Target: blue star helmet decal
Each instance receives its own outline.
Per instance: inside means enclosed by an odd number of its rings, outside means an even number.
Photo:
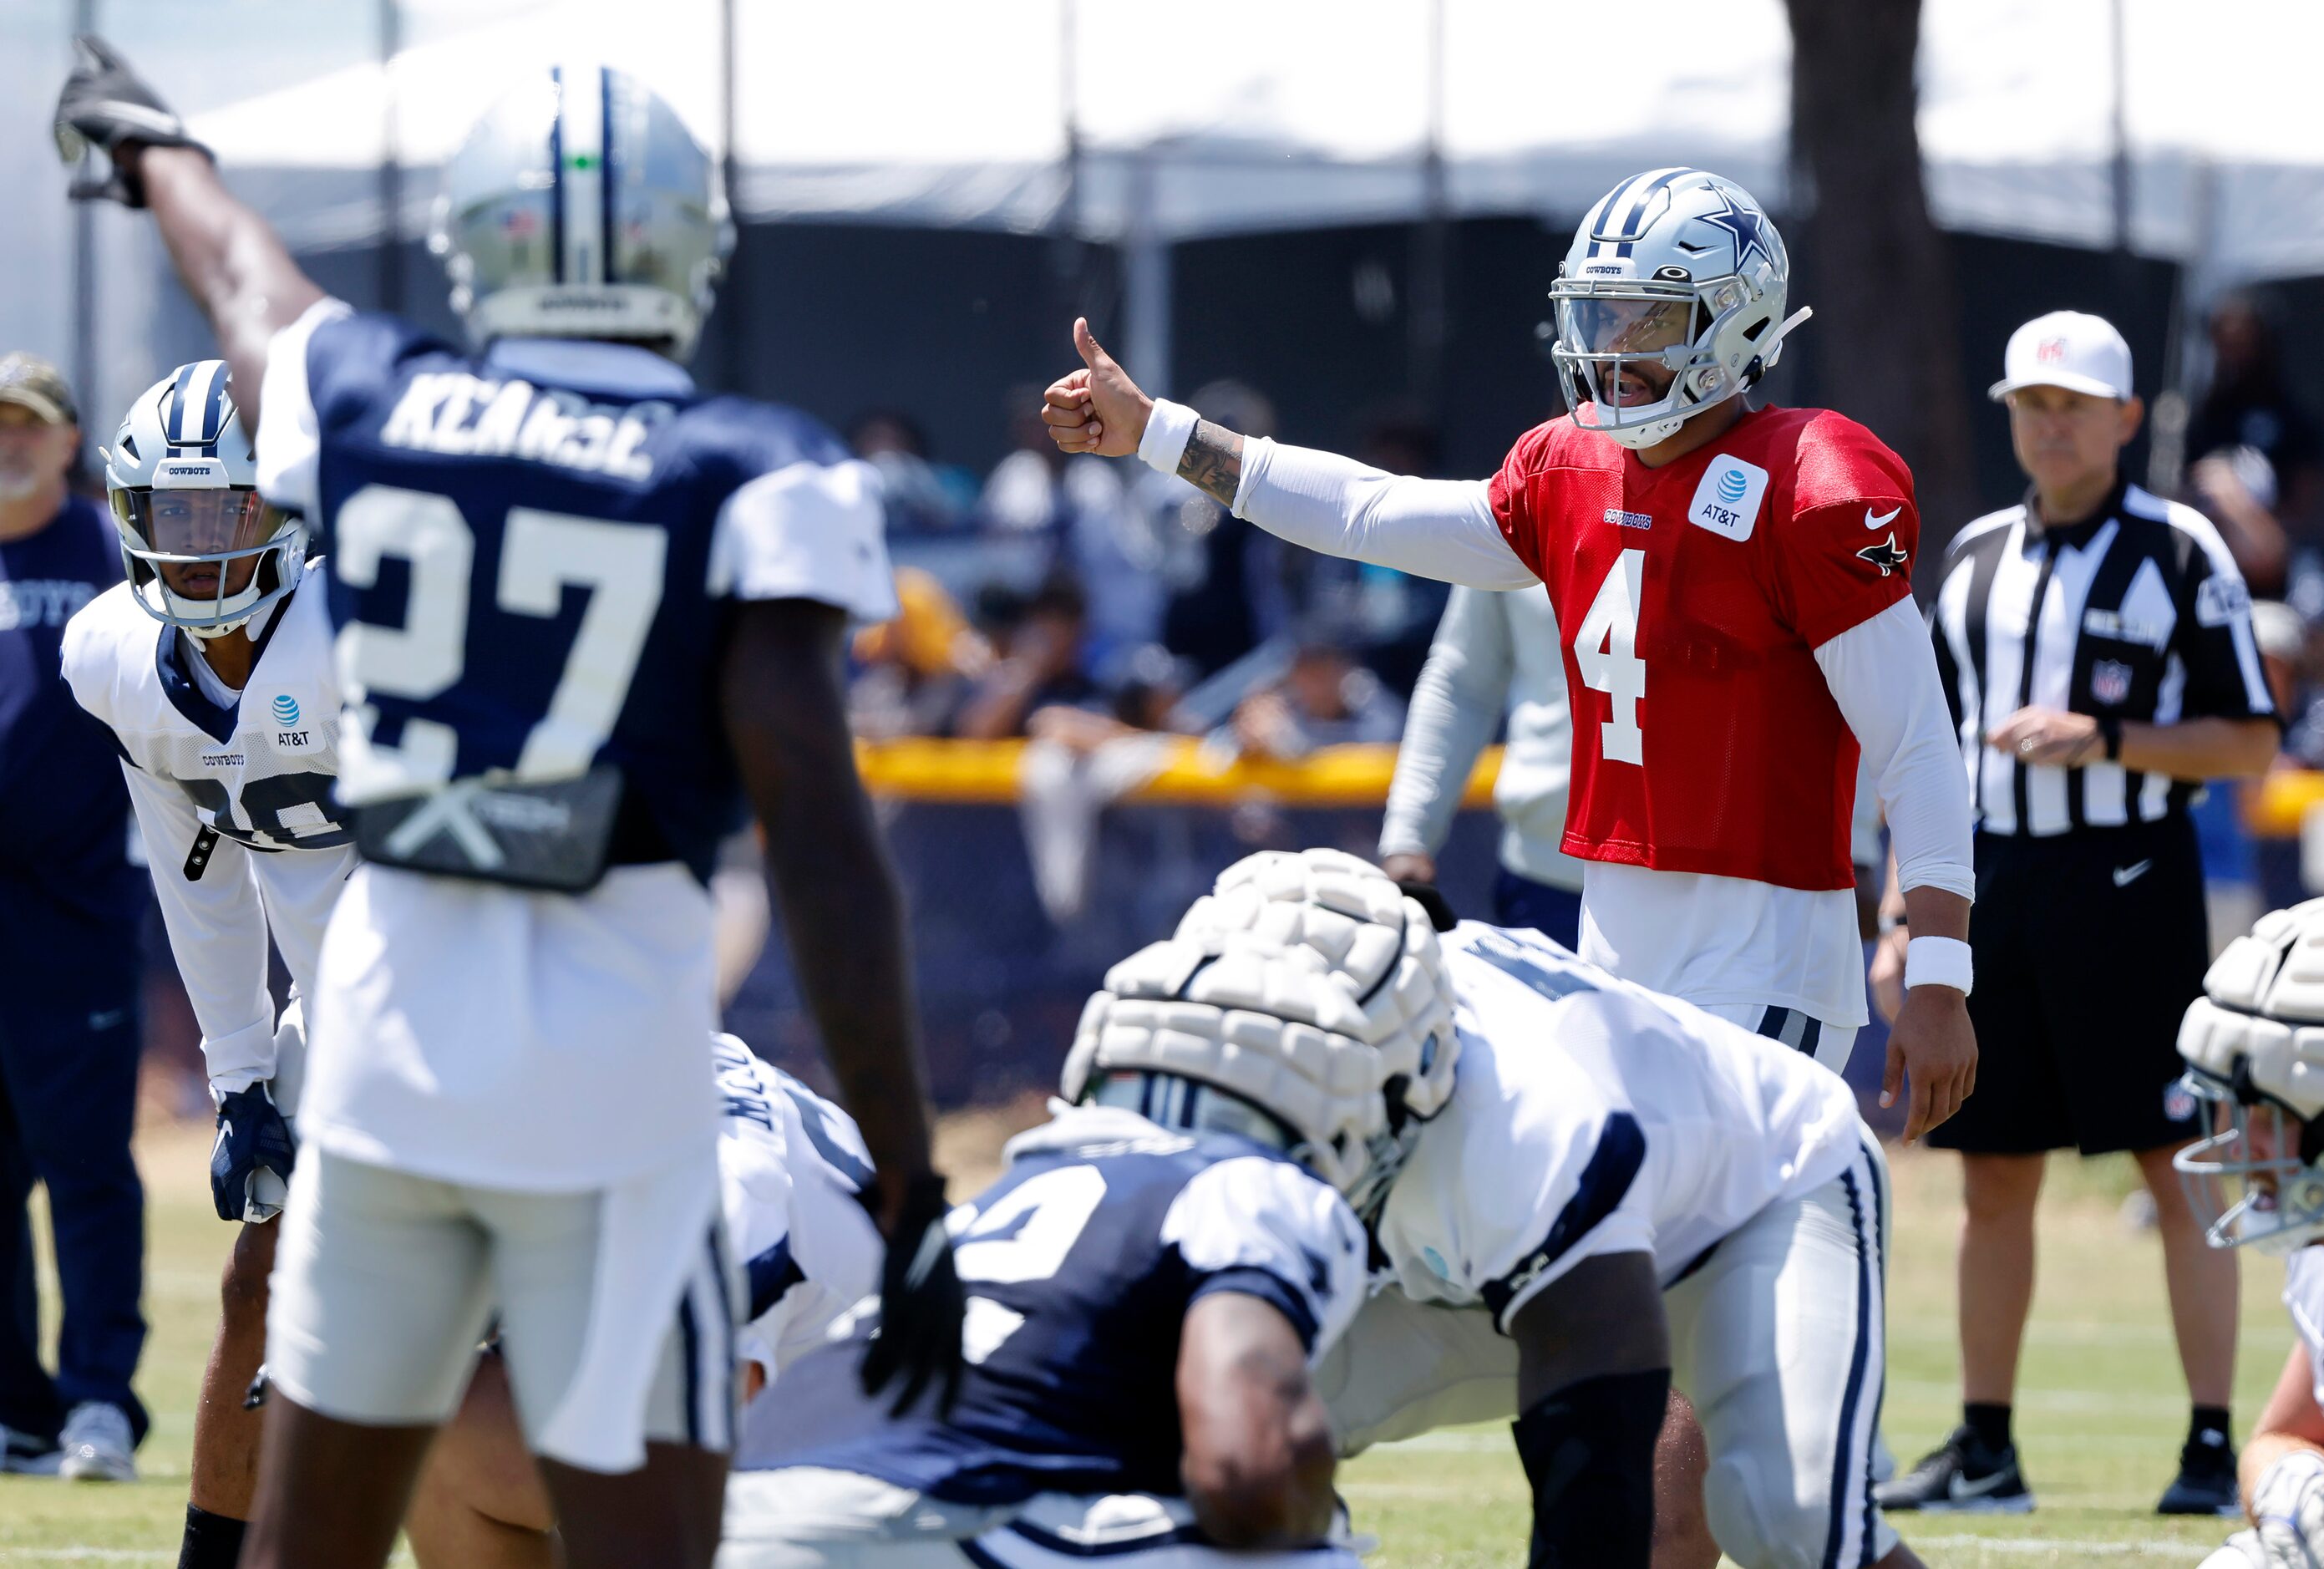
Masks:
[[[1702,215],[1702,221],[1719,226],[1732,235],[1736,254],[1735,269],[1739,272],[1748,265],[1749,257],[1756,252],[1770,267],[1782,268],[1769,242],[1767,220],[1762,213],[1736,204],[1727,191],[1712,189],[1724,210]]]

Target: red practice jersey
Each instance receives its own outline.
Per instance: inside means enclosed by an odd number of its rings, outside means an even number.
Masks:
[[[1522,436],[1490,485],[1491,506],[1511,548],[1546,585],[1560,628],[1573,719],[1572,776],[1563,849],[1586,859],[1739,878],[1815,891],[1852,887],[1849,832],[1858,751],[1811,651],[1907,596],[1919,524],[1907,466],[1865,428],[1834,411],[1770,407],[1746,413],[1721,438],[1661,468],[1648,468],[1633,451],[1560,417]]]

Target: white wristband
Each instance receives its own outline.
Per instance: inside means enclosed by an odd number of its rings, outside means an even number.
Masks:
[[[1904,983],[1908,990],[1926,983],[1951,987],[1967,995],[1972,989],[1972,952],[1969,943],[1957,939],[1930,936],[1911,937],[1907,943]]]
[[[1183,455],[1200,417],[1193,408],[1166,400],[1155,400],[1137,453],[1141,461],[1163,474],[1176,476]]]

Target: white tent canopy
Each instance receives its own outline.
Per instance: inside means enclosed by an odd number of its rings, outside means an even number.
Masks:
[[[1781,0],[1663,0],[1652,8],[1545,0],[1185,0],[1161,11],[1059,0],[891,0],[876,7],[734,0],[736,208],[747,217],[830,217],[1153,240],[1413,217],[1430,209],[1427,150],[1440,152],[1443,211],[1570,217],[1635,169],[1676,162],[1714,168],[1784,204],[1791,42]],[[298,245],[355,244],[383,232],[374,171],[391,153],[417,172],[439,165],[474,117],[517,75],[564,58],[614,62],[665,94],[714,148],[723,125],[719,0],[507,0],[437,8],[443,25],[387,63],[354,66],[198,116],[193,126]],[[2324,27],[2313,0],[2121,0],[2134,249],[2195,263],[2216,279],[2324,272],[2324,120],[2309,110],[2306,59]],[[2114,242],[2114,0],[1923,0],[1920,124],[1932,205],[1947,226],[2094,245]],[[419,232],[433,180],[410,178],[404,232]]]

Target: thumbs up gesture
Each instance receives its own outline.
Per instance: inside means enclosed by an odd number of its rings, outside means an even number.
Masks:
[[[1104,457],[1126,457],[1137,452],[1153,402],[1093,337],[1084,318],[1076,318],[1074,328],[1074,343],[1084,365],[1055,382],[1045,391],[1042,417],[1056,447],[1069,454],[1090,453]]]

